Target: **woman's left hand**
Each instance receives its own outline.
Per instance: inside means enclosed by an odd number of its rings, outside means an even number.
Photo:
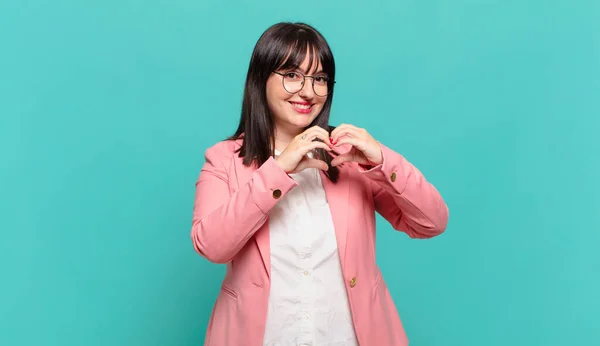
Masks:
[[[365,129],[360,128],[347,124],[342,124],[334,129],[331,133],[330,140],[334,147],[338,147],[345,144],[350,144],[352,147],[350,151],[334,158],[331,162],[332,166],[337,166],[345,162],[356,162],[362,165],[376,166],[382,164],[383,160],[381,149],[379,142],[374,139]]]

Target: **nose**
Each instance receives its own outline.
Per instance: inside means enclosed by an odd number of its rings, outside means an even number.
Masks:
[[[315,96],[312,84],[312,79],[310,78],[306,78],[304,82],[303,88],[299,91],[299,95],[304,98],[310,99],[314,97]]]

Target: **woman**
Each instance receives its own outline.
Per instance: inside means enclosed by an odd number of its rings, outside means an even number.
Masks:
[[[197,182],[191,236],[195,250],[210,261],[227,264],[227,271],[209,323],[205,344],[219,346],[355,345],[368,346],[407,345],[407,339],[397,312],[375,260],[375,212],[379,213],[396,229],[414,238],[429,238],[442,233],[447,225],[448,209],[440,195],[418,170],[399,154],[375,140],[366,130],[347,124],[335,128],[328,126],[335,76],[335,65],[331,50],[319,32],[306,24],[279,23],[269,28],[259,39],[252,54],[244,91],[241,120],[235,135],[205,150],[205,162]]]

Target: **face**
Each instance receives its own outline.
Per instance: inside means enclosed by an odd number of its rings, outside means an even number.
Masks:
[[[275,127],[278,132],[282,131],[292,135],[302,132],[318,115],[322,109],[328,96],[320,96],[316,95],[313,89],[313,82],[312,78],[306,78],[302,89],[296,93],[292,94],[287,91],[283,85],[284,76],[274,73],[273,72],[267,81],[266,88],[266,92],[268,105],[274,119]],[[317,68],[311,71],[307,71],[309,64],[309,59],[308,55],[298,70],[282,70],[276,71],[281,73],[294,72],[300,72],[306,75],[322,75],[321,66],[320,62]]]

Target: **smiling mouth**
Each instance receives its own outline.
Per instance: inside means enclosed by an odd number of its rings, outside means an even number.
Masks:
[[[304,103],[289,102],[293,107],[295,110],[301,113],[309,113],[311,110],[313,105],[312,104]]]

